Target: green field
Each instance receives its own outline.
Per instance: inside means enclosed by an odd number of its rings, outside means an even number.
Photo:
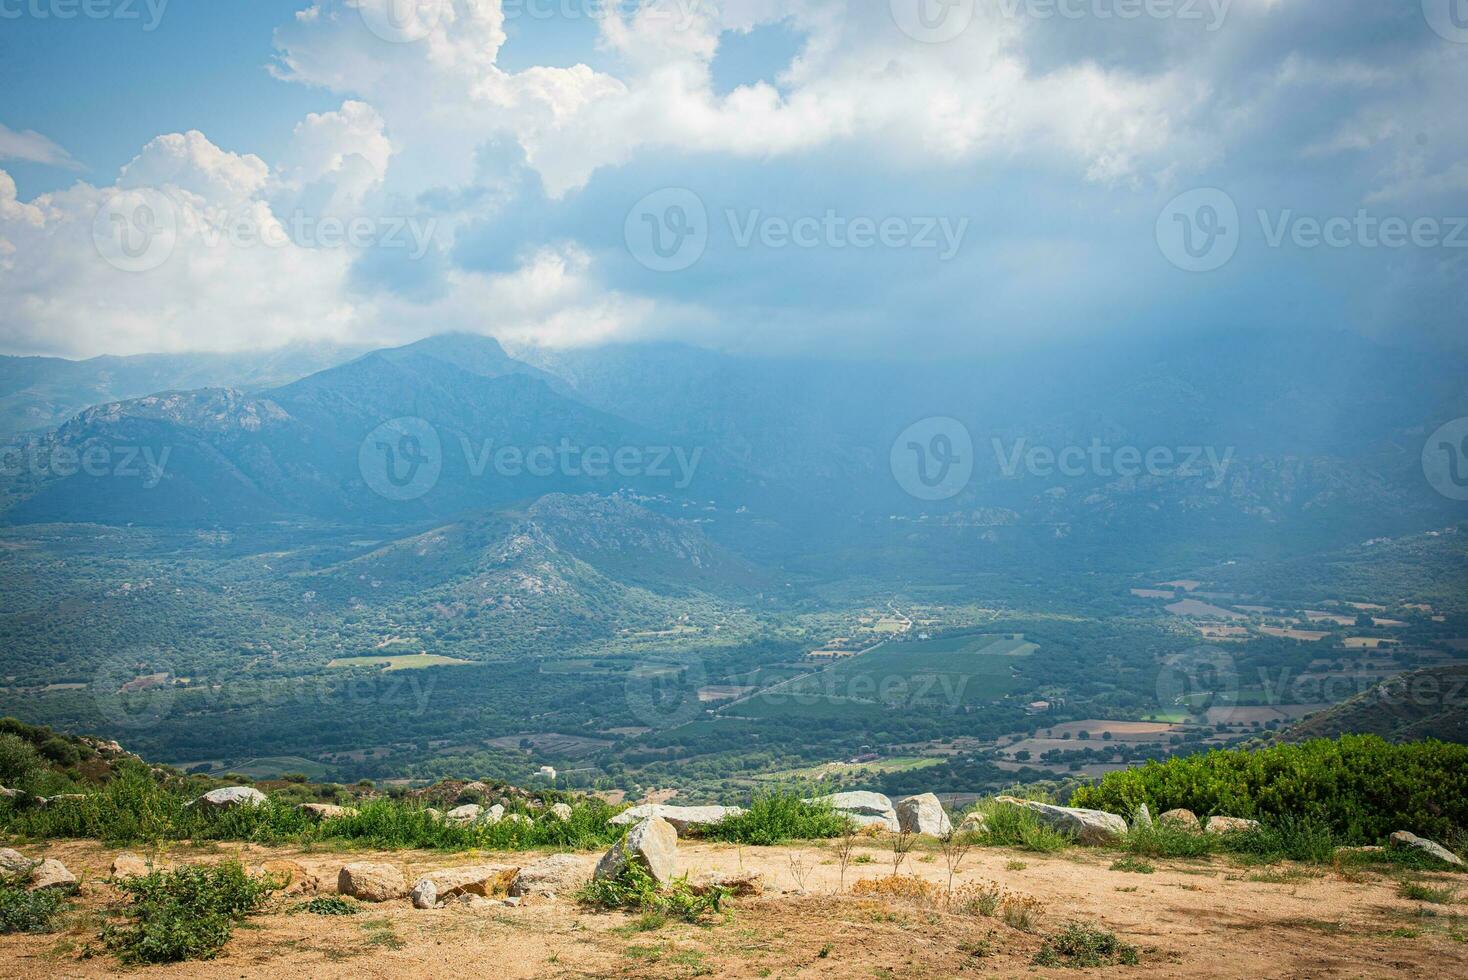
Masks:
[[[836,662],[829,668],[780,689],[780,695],[823,696],[860,702],[875,702],[887,705],[935,704],[964,705],[980,704],[1003,697],[1015,690],[1019,682],[1012,669],[1016,660],[1027,656],[1039,647],[1016,634],[968,634],[918,642],[886,643],[865,654]]]
[[[259,757],[218,770],[219,774],[227,773],[238,774],[255,779],[266,779],[277,778],[284,774],[303,774],[313,780],[325,780],[330,774],[329,768],[316,761],[297,756]]]
[[[326,665],[330,668],[381,667],[387,672],[417,669],[438,666],[470,665],[470,661],[429,654],[404,654],[400,655],[352,657],[333,659]]]

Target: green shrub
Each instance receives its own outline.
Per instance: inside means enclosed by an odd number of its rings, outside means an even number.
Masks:
[[[353,901],[334,895],[316,897],[296,905],[290,911],[297,913],[306,913],[329,916],[338,916],[355,915],[362,911],[360,905]]]
[[[1155,857],[1194,858],[1204,857],[1221,849],[1223,841],[1222,837],[1167,824],[1155,823],[1150,826],[1133,826],[1124,837],[1121,844],[1123,849],[1135,854]]]
[[[824,804],[805,802],[794,790],[775,790],[756,794],[744,812],[705,829],[704,834],[708,839],[766,846],[779,844],[792,840],[830,839],[845,834],[848,822],[846,817]]]
[[[1448,887],[1436,887],[1416,882],[1404,881],[1400,883],[1398,892],[1400,897],[1410,900],[1438,904],[1453,904],[1456,900],[1457,893],[1455,889]]]
[[[576,893],[578,903],[593,908],[643,913],[654,918],[675,919],[687,922],[696,922],[708,915],[718,913],[729,894],[725,888],[713,887],[695,894],[685,876],[674,880],[667,889],[660,889],[657,882],[646,870],[636,863],[629,863],[622,874],[614,878],[594,878]]]
[[[1151,874],[1155,872],[1155,867],[1150,863],[1132,858],[1123,858],[1117,860],[1110,866],[1110,870],[1146,874]]]
[[[1047,937],[1033,960],[1034,965],[1046,967],[1086,968],[1113,965],[1137,965],[1139,958],[1136,948],[1119,940],[1114,933],[1099,927],[1078,923],[1070,923],[1059,933]]]
[[[100,938],[125,964],[160,963],[213,958],[228,940],[234,923],[262,905],[273,883],[250,877],[239,863],[227,863],[209,867],[185,867],[122,880],[117,886],[132,896],[127,910],[132,922],[105,927]]]
[[[7,879],[0,881],[0,934],[17,933],[40,933],[50,931],[55,918],[65,906],[63,898],[52,891],[27,892],[20,884]]]
[[[35,793],[37,784],[44,776],[47,768],[44,759],[29,742],[14,733],[0,733],[0,785]]]
[[[974,835],[975,842],[984,846],[1007,846],[1040,853],[1052,853],[1061,851],[1075,843],[1074,839],[1049,827],[1033,811],[1020,807],[990,800],[974,808],[984,814],[986,830]]]
[[[1268,861],[1287,859],[1304,862],[1330,863],[1335,857],[1336,842],[1328,827],[1312,819],[1286,816],[1263,824],[1258,828],[1226,835],[1223,839],[1223,846],[1228,850],[1253,855]]]
[[[1077,788],[1070,804],[1128,814],[1144,802],[1156,812],[1182,807],[1203,815],[1223,814],[1277,823],[1286,818],[1311,819],[1343,842],[1379,841],[1395,830],[1406,829],[1440,840],[1468,826],[1468,746],[1432,741],[1392,744],[1374,736],[1350,735],[1341,738],[1272,746],[1256,750],[1217,750],[1108,774],[1096,784]]]

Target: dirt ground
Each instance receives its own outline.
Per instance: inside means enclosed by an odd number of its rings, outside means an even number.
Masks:
[[[1279,865],[1258,868],[1219,858],[1200,861],[1152,860],[1153,874],[1111,869],[1117,853],[1079,849],[1052,856],[1001,849],[972,849],[962,863],[955,886],[997,882],[1007,893],[1038,902],[1028,929],[1015,928],[998,918],[950,913],[918,902],[852,896],[853,884],[891,873],[891,848],[876,840],[860,842],[843,890],[834,845],[771,848],[685,843],[679,846],[681,871],[759,870],[765,875],[765,896],[733,900],[723,921],[699,926],[672,923],[641,931],[633,916],[584,910],[567,897],[510,907],[494,899],[432,911],[414,910],[405,899],[368,907],[352,918],[288,912],[300,898],[282,897],[238,928],[219,959],[125,971],[96,943],[96,934],[117,893],[104,881],[117,850],[84,841],[20,848],[29,855],[58,857],[84,881],[62,934],[0,937],[0,977],[89,977],[124,972],[196,977],[694,977],[827,977],[1080,976],[1095,974],[1030,965],[1046,934],[1073,920],[1102,925],[1141,950],[1141,965],[1102,970],[1126,976],[1268,978],[1468,976],[1468,876],[1413,875],[1460,889],[1455,905],[1427,905],[1397,897],[1400,872]],[[297,860],[333,888],[337,869],[350,860],[381,860],[401,866],[410,882],[423,871],[462,864],[523,864],[539,855],[340,852],[224,845],[171,848],[164,857],[175,862]],[[948,873],[935,843],[909,853],[902,870],[944,887]]]

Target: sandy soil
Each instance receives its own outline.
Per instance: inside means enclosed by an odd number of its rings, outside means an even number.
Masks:
[[[852,884],[890,873],[891,851],[878,841],[862,841],[842,891],[834,847],[755,848],[687,843],[680,847],[682,871],[760,870],[765,875],[766,896],[734,900],[726,920],[708,927],[674,924],[640,932],[631,916],[585,911],[566,898],[509,907],[495,901],[432,911],[414,910],[405,899],[370,907],[353,918],[286,913],[298,898],[279,898],[270,912],[247,920],[217,960],[123,972],[94,940],[116,893],[104,880],[116,850],[83,841],[22,850],[60,858],[84,879],[81,896],[63,934],[0,937],[0,977],[89,977],[124,972],[193,977],[692,977],[945,977],[971,974],[1085,977],[1073,970],[1040,970],[1029,965],[1045,933],[1073,920],[1101,924],[1142,950],[1141,965],[1106,971],[1134,976],[1270,978],[1468,976],[1468,877],[1423,875],[1461,888],[1457,905],[1424,905],[1398,898],[1395,874],[1291,866],[1245,867],[1226,861],[1155,861],[1152,875],[1111,869],[1116,853],[1082,850],[1047,856],[992,848],[969,852],[956,878],[957,885],[997,882],[1009,893],[1038,902],[1033,925],[1025,931],[983,916],[952,914],[922,904],[851,896]],[[396,864],[412,877],[426,870],[463,864],[522,863],[527,855],[339,852],[231,845],[169,850],[172,861],[294,859],[334,884],[336,869],[349,860],[378,859]],[[944,886],[947,870],[935,844],[909,854],[902,871]]]

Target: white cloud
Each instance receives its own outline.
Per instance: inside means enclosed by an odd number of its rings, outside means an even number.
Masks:
[[[54,166],[75,170],[83,169],[66,150],[42,134],[29,130],[17,132],[0,123],[0,161],[13,160]]]

